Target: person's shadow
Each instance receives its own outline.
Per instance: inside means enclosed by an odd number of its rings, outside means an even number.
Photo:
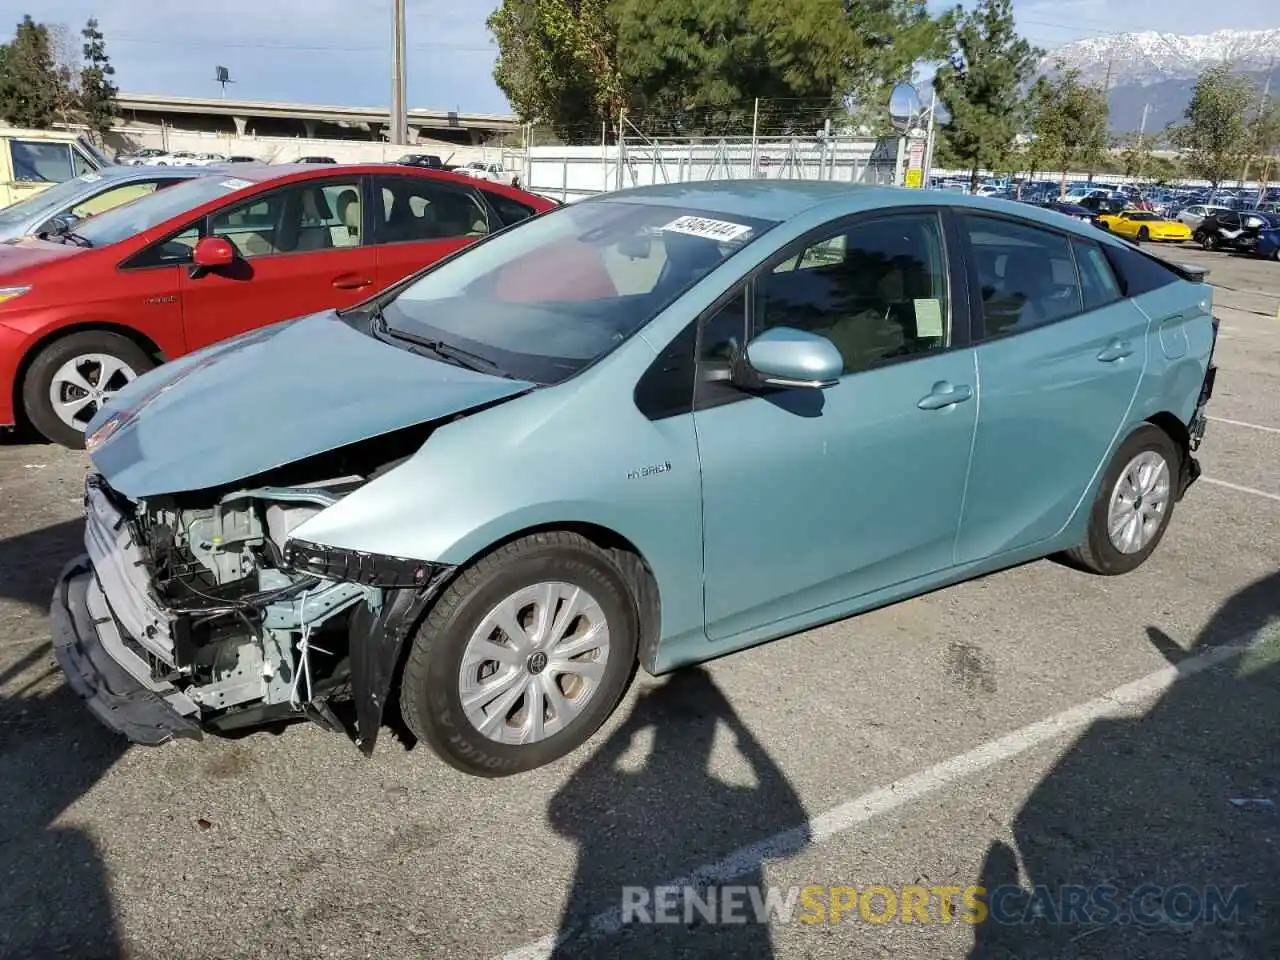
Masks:
[[[1143,716],[1095,721],[1038,784],[1012,822],[1013,845],[998,839],[988,850],[979,880],[990,916],[977,927],[970,960],[1007,960],[1036,957],[1238,960],[1280,957],[1280,575],[1278,571],[1239,591],[1223,605],[1187,651],[1156,627],[1147,628],[1149,640],[1174,666],[1216,647],[1268,636],[1270,642],[1203,671],[1182,675]],[[1074,896],[1084,909],[1068,906]]]
[[[769,856],[792,855],[809,841],[805,812],[794,789],[741,720],[705,669],[697,667],[673,673],[666,682],[642,694],[631,715],[565,784],[550,802],[549,819],[556,832],[573,838],[579,846],[576,873],[552,956],[556,960],[580,957],[724,957],[765,958],[774,956],[768,924],[759,921],[749,896],[737,897],[737,922],[708,923],[695,903],[686,914],[685,900],[675,900],[674,922],[642,923],[644,912],[623,919],[624,887],[647,889],[649,917],[662,910],[654,901],[654,885],[697,874],[705,885],[757,888],[763,897],[763,866],[755,857],[733,858],[732,867],[712,877],[700,868],[720,863],[728,854],[789,830],[784,844],[770,844]],[[713,744],[719,724],[731,734],[749,785],[729,783],[711,770]],[[627,764],[628,755],[637,753],[637,738],[650,730],[653,744],[646,754]],[[723,900],[711,901],[702,885],[699,900],[718,909]]]
[[[93,837],[75,824],[57,822],[114,764],[128,748],[127,741],[104,728],[62,681],[48,642],[16,639],[47,628],[46,612],[61,565],[82,549],[82,521],[62,523],[0,541],[0,724],[0,956],[9,960],[44,960],[53,956],[82,960],[118,960],[123,954],[110,894],[106,867]]]

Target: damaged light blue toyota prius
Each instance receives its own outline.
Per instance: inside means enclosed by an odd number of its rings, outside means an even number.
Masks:
[[[656,675],[1036,557],[1062,553],[1083,569],[1110,576],[1135,569],[1153,552],[1199,468],[1193,455],[1205,431],[1217,327],[1205,275],[1050,212],[996,200],[819,181],[677,184],[617,192],[562,207],[487,238],[354,308],[305,317],[251,333],[169,363],[127,385],[88,425],[85,554],[66,567],[52,603],[56,655],[72,686],[106,725],[144,745],[304,716],[350,736],[369,753],[394,701],[407,727],[454,767],[479,776],[511,775],[555,760],[585,742],[615,708],[638,667]]]

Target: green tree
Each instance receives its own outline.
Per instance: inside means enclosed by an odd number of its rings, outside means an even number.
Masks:
[[[0,75],[0,116],[11,125],[39,129],[47,128],[56,120],[63,84],[56,68],[47,27],[34,21],[29,14],[17,26],[14,39],[7,46],[3,59],[3,71]]]
[[[1056,78],[1041,77],[1032,88],[1029,99],[1032,134],[1036,143],[1035,149],[1042,169],[1060,169],[1060,195],[1065,194],[1067,174],[1075,168],[1097,168],[1107,149],[1108,103],[1103,89],[1082,83],[1078,69],[1066,69],[1059,61]]]
[[[948,59],[936,74],[935,89],[952,117],[941,129],[941,140],[947,144],[948,155],[957,159],[970,173],[971,190],[977,191],[979,170],[984,167],[994,168],[1008,163],[1020,124],[1020,88],[1032,74],[1042,53],[1016,33],[1011,0],[982,0],[972,11],[959,13]]]
[[[561,138],[570,142],[596,139],[603,121],[613,127],[623,108],[646,133],[690,135],[743,129],[750,121],[756,97],[760,99],[762,129],[809,132],[843,109],[846,98],[882,113],[888,84],[909,77],[914,62],[941,54],[940,26],[952,17],[932,18],[925,0],[676,0],[505,0],[488,22],[500,50],[494,77],[521,119],[546,123]]]
[[[1248,79],[1231,73],[1228,64],[1208,68],[1200,75],[1185,113],[1185,120],[1170,129],[1171,141],[1181,150],[1187,167],[1193,175],[1209,181],[1215,190],[1240,168],[1249,151],[1249,132],[1246,119],[1253,91],[1252,85]]]
[[[493,78],[523,121],[546,124],[565,142],[582,142],[590,131],[598,130],[602,121],[615,120],[624,104],[617,62],[617,31],[608,0],[505,0],[486,22],[500,49]]]
[[[118,90],[112,81],[115,72],[106,52],[104,38],[96,18],[90,18],[81,33],[84,40],[83,49],[84,65],[80,72],[79,106],[85,122],[100,142],[110,130],[117,112],[116,97]]]

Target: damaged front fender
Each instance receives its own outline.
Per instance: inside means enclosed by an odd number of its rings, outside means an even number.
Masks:
[[[372,755],[395,676],[401,663],[406,643],[429,606],[454,571],[453,567],[433,565],[421,586],[410,586],[384,591],[384,602],[377,610],[364,603],[352,614],[349,628],[350,674],[355,713],[357,747],[367,756]]]

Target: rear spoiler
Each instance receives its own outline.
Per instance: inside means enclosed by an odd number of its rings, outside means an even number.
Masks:
[[[1169,267],[1177,273],[1185,280],[1196,283],[1204,283],[1210,271],[1209,268],[1191,264],[1181,264],[1165,261]]]

